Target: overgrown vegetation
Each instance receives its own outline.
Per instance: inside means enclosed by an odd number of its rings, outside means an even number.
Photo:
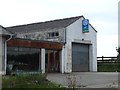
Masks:
[[[117,62],[116,63],[112,62],[111,63],[104,62],[98,63],[98,70],[96,71],[101,72],[117,72],[115,71],[119,72],[120,70],[120,47],[117,49],[116,49],[118,53],[117,58]],[[112,61],[112,59],[110,60]]]
[[[99,63],[98,68],[98,70],[96,71],[101,72],[114,72],[118,71],[118,63]]]
[[[71,90],[77,90],[77,89],[86,87],[86,86],[81,84],[81,78],[80,76],[79,79],[80,81],[76,80],[78,79],[77,76],[73,75],[70,75],[70,74],[66,77],[67,81],[67,88],[69,88]]]
[[[74,76],[70,76],[69,74],[67,78],[68,82],[67,80],[68,84],[68,88],[73,88],[73,89],[78,86],[77,85],[76,77]]]
[[[3,76],[2,81],[2,87],[3,89],[1,90],[6,90],[6,88],[60,88],[60,86],[51,82],[46,79],[46,74],[20,74],[22,75],[10,76]]]

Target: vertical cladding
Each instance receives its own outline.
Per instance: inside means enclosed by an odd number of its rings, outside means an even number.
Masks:
[[[82,44],[76,43],[72,43],[72,67],[73,65],[72,71],[89,71],[89,60],[90,62],[89,55],[89,44]]]

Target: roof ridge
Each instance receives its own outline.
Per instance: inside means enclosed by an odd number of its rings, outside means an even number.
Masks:
[[[65,28],[76,21],[77,20],[83,17],[84,18],[83,16],[74,16],[76,17],[72,17],[60,19],[51,20],[49,21],[39,22],[27,24],[19,25],[8,27],[6,27],[6,29],[14,33],[23,32],[21,33],[26,32],[31,32],[38,31],[42,31],[50,29],[61,28]]]
[[[19,25],[12,26],[6,27],[4,28],[10,28],[15,27],[26,26],[36,24],[46,23],[51,22],[64,20],[76,18],[80,18],[84,16],[82,15],[80,16],[68,17],[69,18],[65,17],[67,18],[56,19],[47,21],[39,22],[32,23]]]

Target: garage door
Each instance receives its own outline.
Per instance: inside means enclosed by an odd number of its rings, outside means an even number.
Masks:
[[[87,44],[83,44],[73,43],[72,46],[72,69],[73,73],[75,70],[76,72],[79,71],[89,71],[89,45]]]

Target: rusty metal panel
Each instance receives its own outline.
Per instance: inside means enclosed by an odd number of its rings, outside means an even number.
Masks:
[[[45,41],[47,42],[43,41],[34,41],[28,40],[14,39],[10,39],[12,40],[8,41],[8,46],[15,46],[28,47],[39,48],[52,49],[58,49],[58,50],[62,49],[63,44],[60,43],[50,42]]]
[[[54,51],[54,68],[56,65],[56,51]]]

